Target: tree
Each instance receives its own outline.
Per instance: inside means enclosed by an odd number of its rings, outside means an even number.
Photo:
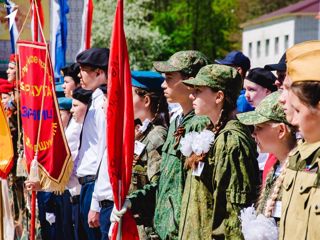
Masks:
[[[126,36],[130,58],[130,62],[132,69],[145,70],[150,70],[152,67],[152,61],[157,60],[166,47],[168,38],[165,34],[161,34],[157,26],[151,25],[150,18],[152,15],[152,0],[137,0],[133,1],[125,1],[124,12],[124,23]],[[93,45],[103,47],[109,46],[110,39],[112,31],[113,20],[116,4],[116,0],[95,0],[95,5],[92,35]]]
[[[169,1],[165,0],[155,0],[154,2],[155,10],[154,17],[152,21],[153,25],[158,26],[161,33],[169,36],[168,46],[162,56],[164,59],[179,50],[190,49],[200,50],[209,57],[213,59],[217,57],[221,57],[234,47],[234,42],[230,41],[232,33],[237,30],[238,23],[234,12],[237,5],[236,0],[186,0],[173,0]]]

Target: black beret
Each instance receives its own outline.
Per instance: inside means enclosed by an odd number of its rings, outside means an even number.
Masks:
[[[107,48],[92,48],[85,50],[77,55],[76,60],[80,65],[85,65],[90,66],[96,68],[100,68],[104,70],[108,68],[109,54],[109,49]]]
[[[277,78],[275,76],[271,71],[261,68],[254,68],[252,69],[251,69],[245,79],[246,79],[259,85],[270,90],[272,92],[276,91],[277,89],[278,88],[274,85]]]
[[[79,79],[78,75],[80,71],[80,65],[78,63],[74,63],[70,65],[70,66],[62,68],[61,71],[61,75],[65,77],[65,76],[69,76],[73,78],[73,79],[77,84],[80,83],[80,77]]]
[[[92,95],[93,91],[91,90],[86,90],[80,87],[77,88],[73,91],[72,98],[80,101],[85,104],[89,104],[89,103],[91,100]]]

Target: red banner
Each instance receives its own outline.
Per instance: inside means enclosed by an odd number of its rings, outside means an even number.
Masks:
[[[130,68],[126,42],[123,26],[123,0],[118,0],[115,16],[111,41],[108,77],[108,91],[107,114],[107,140],[108,162],[108,169],[113,191],[114,199],[117,209],[121,209],[127,195],[131,181],[132,165],[134,150],[134,127],[133,106]],[[117,234],[121,235],[121,239],[131,240],[132,239],[139,239],[136,224],[129,210],[122,219],[120,231],[118,233],[118,224],[115,225],[111,240],[117,239]]]
[[[0,104],[0,177],[4,179],[7,178],[8,174],[9,174],[14,162],[13,158],[14,154],[12,140],[10,129],[9,127],[7,118],[1,103]]]
[[[23,41],[19,41],[18,44],[20,81],[19,80],[20,94],[20,106],[24,139],[24,148],[28,169],[30,169],[30,164],[34,157],[38,148],[38,155],[40,184],[44,190],[64,191],[65,184],[67,183],[72,170],[73,164],[70,157],[70,152],[64,134],[59,115],[59,110],[54,88],[55,90],[52,67],[49,56],[46,44]]]

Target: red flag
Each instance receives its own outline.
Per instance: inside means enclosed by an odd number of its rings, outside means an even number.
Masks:
[[[134,155],[134,124],[131,79],[129,60],[123,25],[123,0],[118,0],[115,16],[111,41],[108,77],[108,90],[107,113],[107,140],[108,162],[108,167],[109,175],[113,191],[114,199],[117,209],[121,209],[129,189],[131,179],[133,155]],[[129,240],[134,239],[139,239],[135,222],[130,212],[127,212],[122,219],[121,228],[119,232],[123,239]],[[115,240],[118,232],[118,224],[116,224],[111,238]]]
[[[41,42],[43,42],[42,35],[40,32],[41,31],[40,28],[43,29],[44,25],[44,15],[41,0],[30,0],[30,4],[32,4],[32,20],[31,29],[34,42],[35,41],[39,41],[39,32],[40,34],[40,38]],[[39,21],[41,25],[40,27],[39,25]]]
[[[90,48],[91,44],[91,34],[93,15],[94,6],[93,4],[93,0],[84,0],[82,18],[82,27],[80,43],[80,48],[78,52],[79,53],[85,50]]]
[[[35,153],[38,147],[38,155],[40,183],[44,190],[50,190],[63,191],[72,171],[73,164],[59,116],[59,110],[55,92],[53,73],[48,51],[48,49],[45,43],[36,43],[24,41],[18,41],[19,63],[20,79],[19,83],[20,89],[20,106],[22,125],[24,136],[24,148],[28,169],[30,168],[30,162],[34,159]]]
[[[88,6],[87,15],[87,19],[86,34],[85,32],[86,36],[86,40],[85,43],[86,49],[88,49],[90,48],[91,32],[92,27],[93,13],[93,2],[92,0],[88,0]]]

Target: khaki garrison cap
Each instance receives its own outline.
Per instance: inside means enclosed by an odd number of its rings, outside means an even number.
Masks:
[[[293,82],[308,81],[320,81],[320,69],[319,65],[320,59],[320,41],[308,41],[298,44],[297,44],[290,48],[286,51],[287,63],[287,73]]]

